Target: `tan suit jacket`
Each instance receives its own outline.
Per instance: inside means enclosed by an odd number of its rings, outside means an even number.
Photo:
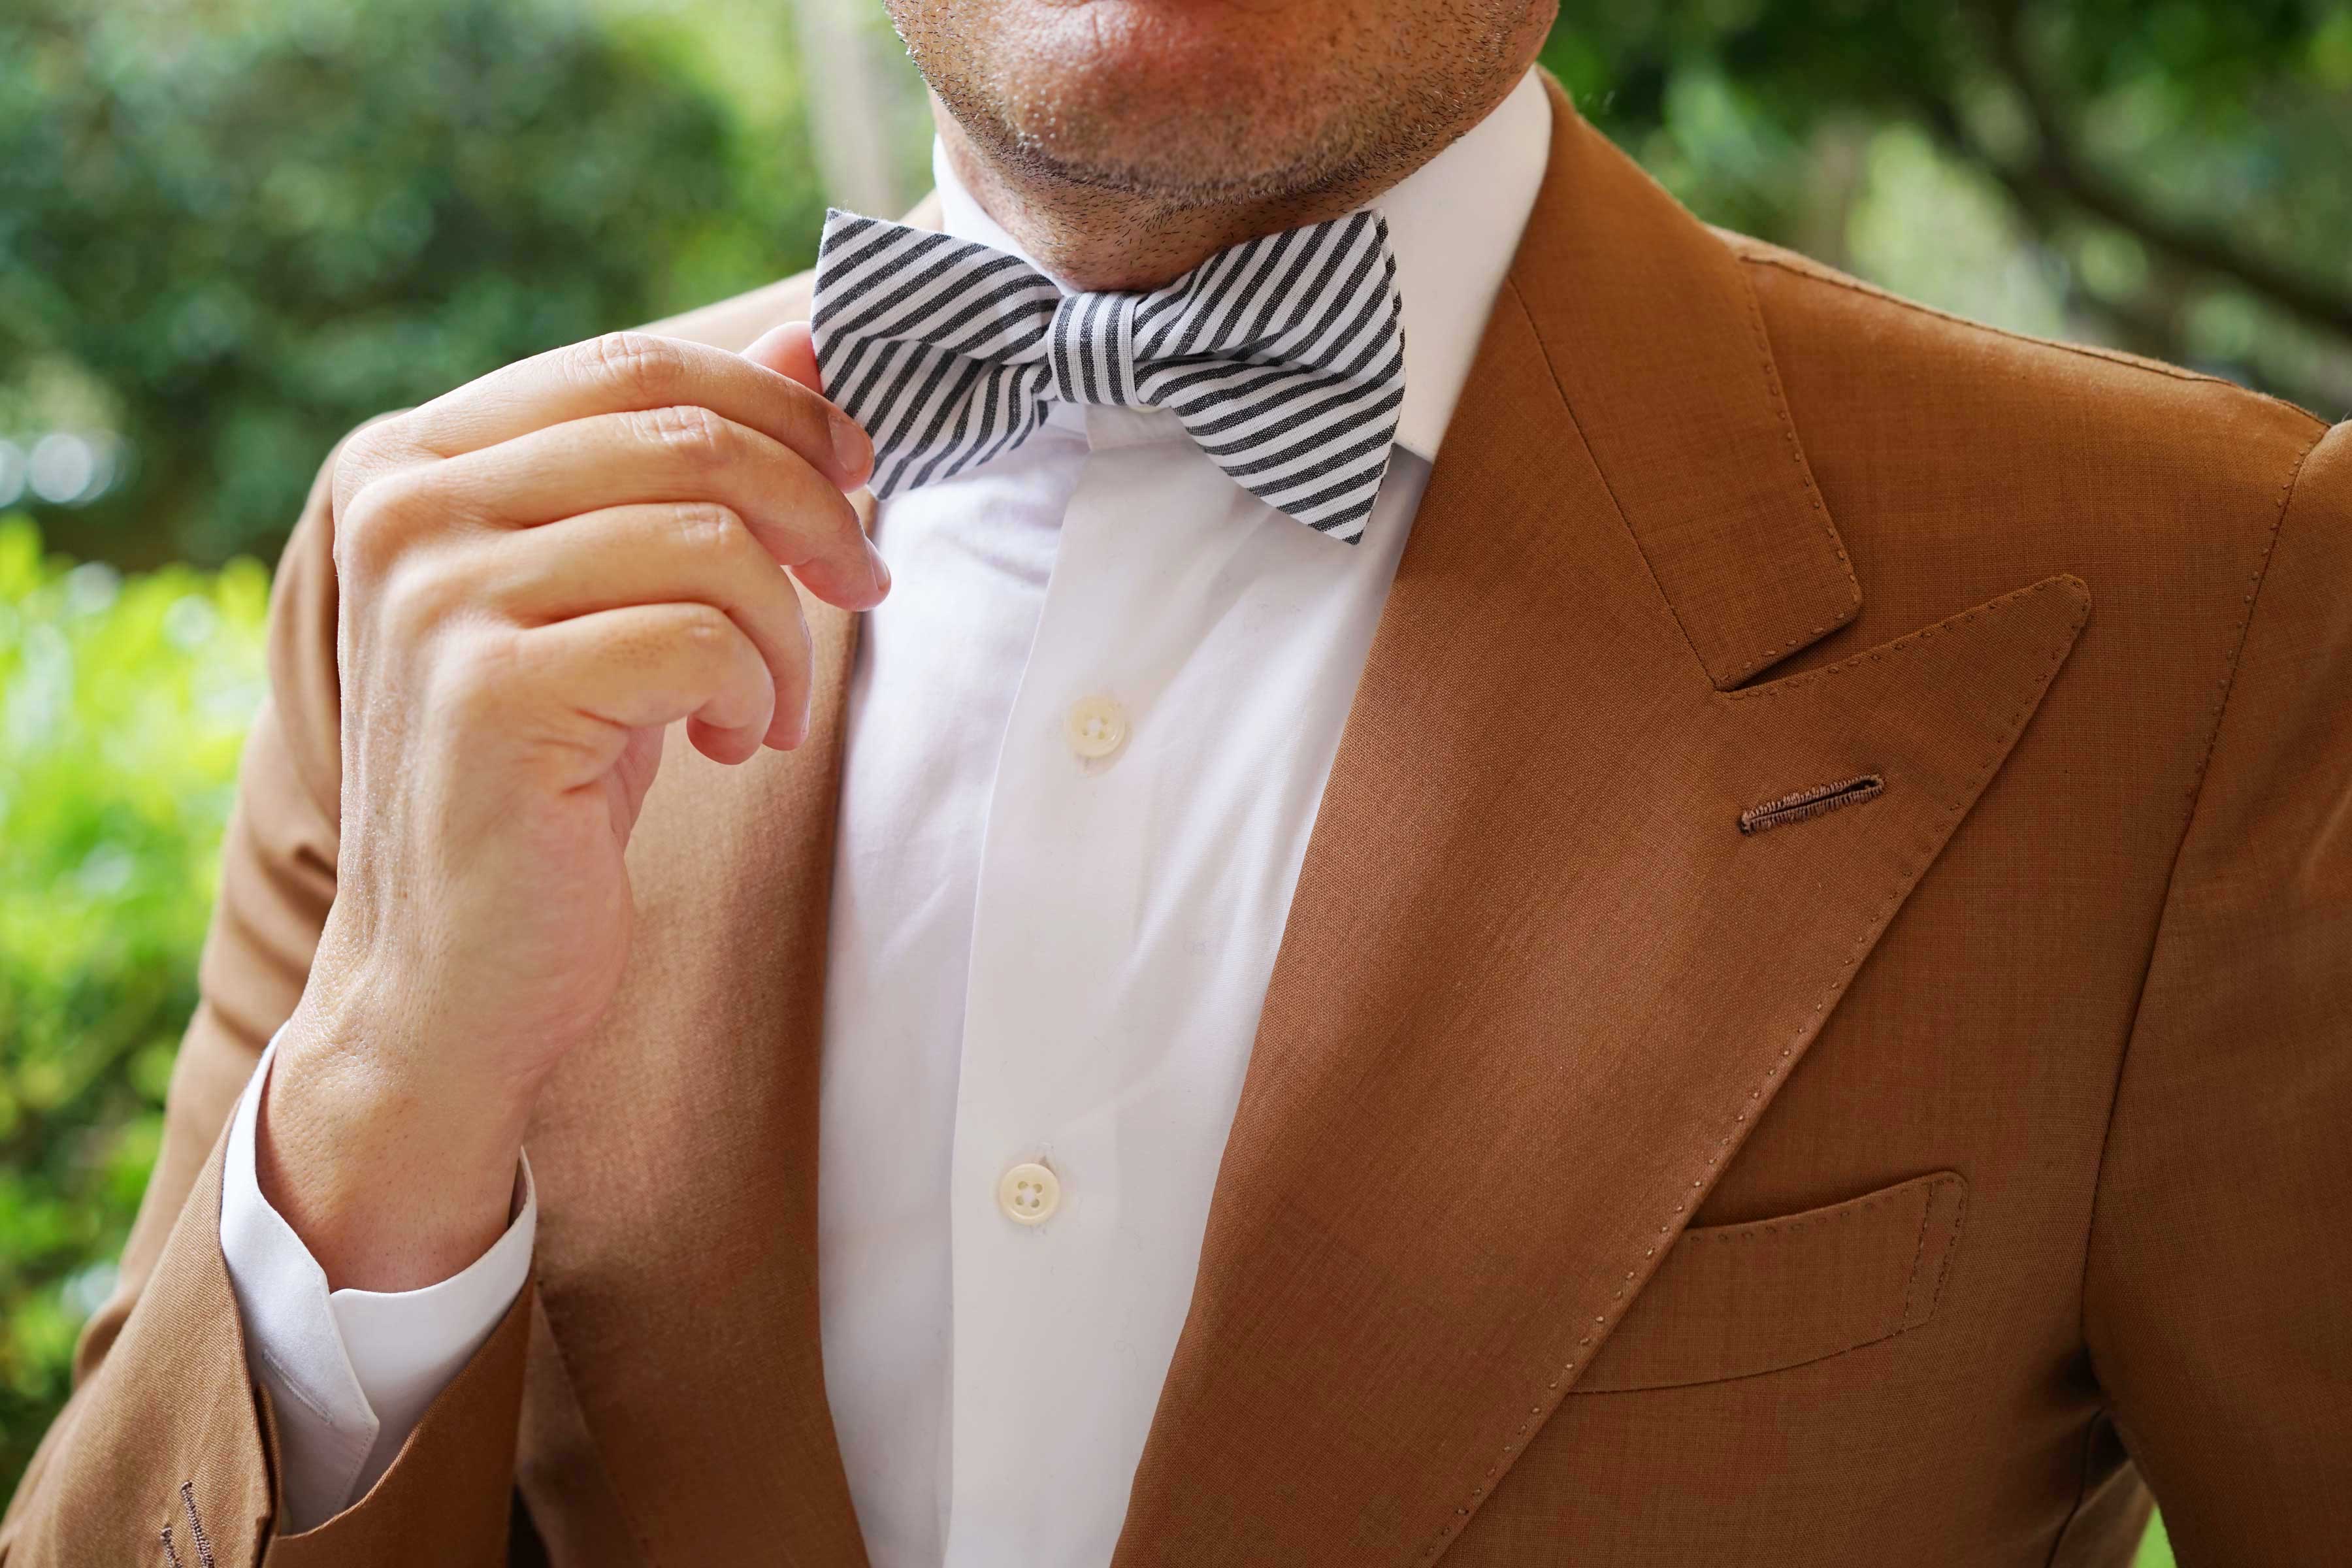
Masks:
[[[2352,1552],[2352,431],[2204,375],[1963,323],[1692,219],[1574,114],[1555,86],[1552,162],[1404,552],[1319,814],[1218,1181],[1193,1299],[1134,1484],[1116,1566],[2122,1565],[2157,1494],[2186,1563],[2327,1564]],[[339,749],[330,487],[321,474],[277,581],[269,702],[252,735],[195,1016],[172,1088],[165,1144],[113,1300],[87,1331],[79,1382],[0,1534],[5,1564],[164,1564],[163,1528],[193,1568],[192,1503],[214,1564],[569,1564],[860,1563],[865,1560],[824,1400],[813,1257],[820,999],[843,694],[856,619],[812,601],[817,692],[809,743],[724,770],[673,741],[630,851],[641,934],[607,1025],[556,1077],[528,1142],[544,1205],[532,1285],[364,1500],[314,1532],[273,1539],[272,1415],[255,1392],[216,1240],[221,1129],[259,1048],[294,1005],[336,880]],[[807,306],[804,276],[661,325],[731,347]],[[1741,814],[1794,793],[1869,776],[1874,797],[1745,834]]]

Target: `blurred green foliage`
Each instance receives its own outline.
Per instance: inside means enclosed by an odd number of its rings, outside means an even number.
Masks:
[[[54,543],[77,554],[142,565],[176,556],[208,563],[273,543],[293,517],[316,463],[338,435],[372,413],[415,403],[518,357],[794,271],[810,258],[823,207],[805,147],[739,112],[683,56],[674,31],[622,26],[558,0],[233,0],[225,4],[15,0],[0,11],[0,372],[67,366],[136,456],[139,472],[96,504],[44,517]]]
[[[1588,113],[1710,220],[1773,239],[1932,302],[2044,333],[2104,342],[2262,385],[2336,419],[2352,408],[2352,0],[1717,0],[1638,6],[1567,0],[1543,56]]]
[[[205,930],[240,742],[262,692],[261,642],[268,574],[250,558],[216,572],[175,565],[125,579],[110,566],[45,555],[29,518],[0,514],[0,1491],[7,1490],[67,1390],[71,1344],[82,1321],[102,1298],[157,1146],[163,1095],[180,1034],[194,1004],[194,961]]]

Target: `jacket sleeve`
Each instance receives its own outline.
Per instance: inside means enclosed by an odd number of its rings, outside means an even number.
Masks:
[[[314,1531],[279,1538],[274,1415],[248,1374],[244,1336],[218,1239],[227,1119],[265,1045],[298,1002],[335,887],[341,774],[331,455],[315,480],[273,582],[268,657],[269,691],[247,741],[200,975],[200,999],[173,1068],[159,1156],[122,1257],[116,1292],[86,1326],[77,1350],[75,1394],[46,1436],[0,1524],[0,1565],[8,1568],[89,1563],[341,1565],[500,1563],[507,1544],[516,1426],[532,1289],[527,1286],[495,1331],[426,1414],[391,1468],[362,1500]]]
[[[2174,876],[2117,1091],[2095,1204],[2084,1292],[2085,1336],[2117,1429],[2155,1493],[2182,1564],[2299,1564],[2342,1561],[2352,1528],[2352,425],[2325,436],[2291,482],[2263,574],[2249,587],[2246,630]]]

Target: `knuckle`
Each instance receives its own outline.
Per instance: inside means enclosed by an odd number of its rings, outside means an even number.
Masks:
[[[721,503],[703,501],[677,502],[673,512],[675,530],[689,549],[709,553],[723,560],[733,560],[754,542],[747,523],[734,510]]]
[[[374,595],[376,612],[387,626],[404,634],[416,635],[450,618],[463,604],[468,585],[461,574],[437,563],[420,559],[409,559],[392,572]]]
[[[731,657],[737,634],[731,619],[723,612],[709,605],[694,603],[683,606],[680,615],[680,630],[683,637],[714,662]]]
[[[388,433],[396,421],[388,419],[363,426],[346,437],[337,455],[338,475],[364,476],[378,472],[391,465],[393,437]]]
[[[728,458],[730,444],[726,422],[709,410],[693,405],[673,405],[644,412],[635,416],[646,439],[694,468],[706,468],[722,464]]]
[[[351,428],[338,444],[332,456],[339,473],[346,468],[362,477],[415,462],[421,449],[416,435],[415,409],[393,410],[372,417]]]
[[[335,550],[339,573],[349,584],[361,584],[382,579],[437,510],[430,481],[417,468],[404,468],[383,473],[365,482],[337,520]]]
[[[667,401],[686,378],[688,365],[685,354],[674,341],[641,331],[625,330],[602,334],[579,345],[582,367],[589,378],[631,398]]]

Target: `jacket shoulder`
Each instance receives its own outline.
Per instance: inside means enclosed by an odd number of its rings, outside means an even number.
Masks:
[[[2033,338],[1923,306],[1772,245],[1726,233],[1756,298],[1789,415],[1832,516],[1852,542],[1897,577],[1975,558],[2009,571],[2074,570],[2110,609],[2135,596],[2202,605],[2207,613],[2234,620],[2306,459],[2329,428],[2316,415],[2220,377],[2113,350]]]
[[[2154,417],[2188,409],[2200,410],[2206,421],[2242,420],[2275,428],[2290,439],[2299,435],[2306,446],[2326,429],[2326,421],[2308,410],[2222,377],[2105,346],[2053,340],[1990,325],[1906,298],[1789,249],[1726,229],[1717,232],[1742,261],[1766,315],[1776,355],[1864,347],[1899,371],[1936,370],[1958,378],[1990,377],[2016,384],[2021,392],[2076,388],[2109,400],[2118,418]]]

